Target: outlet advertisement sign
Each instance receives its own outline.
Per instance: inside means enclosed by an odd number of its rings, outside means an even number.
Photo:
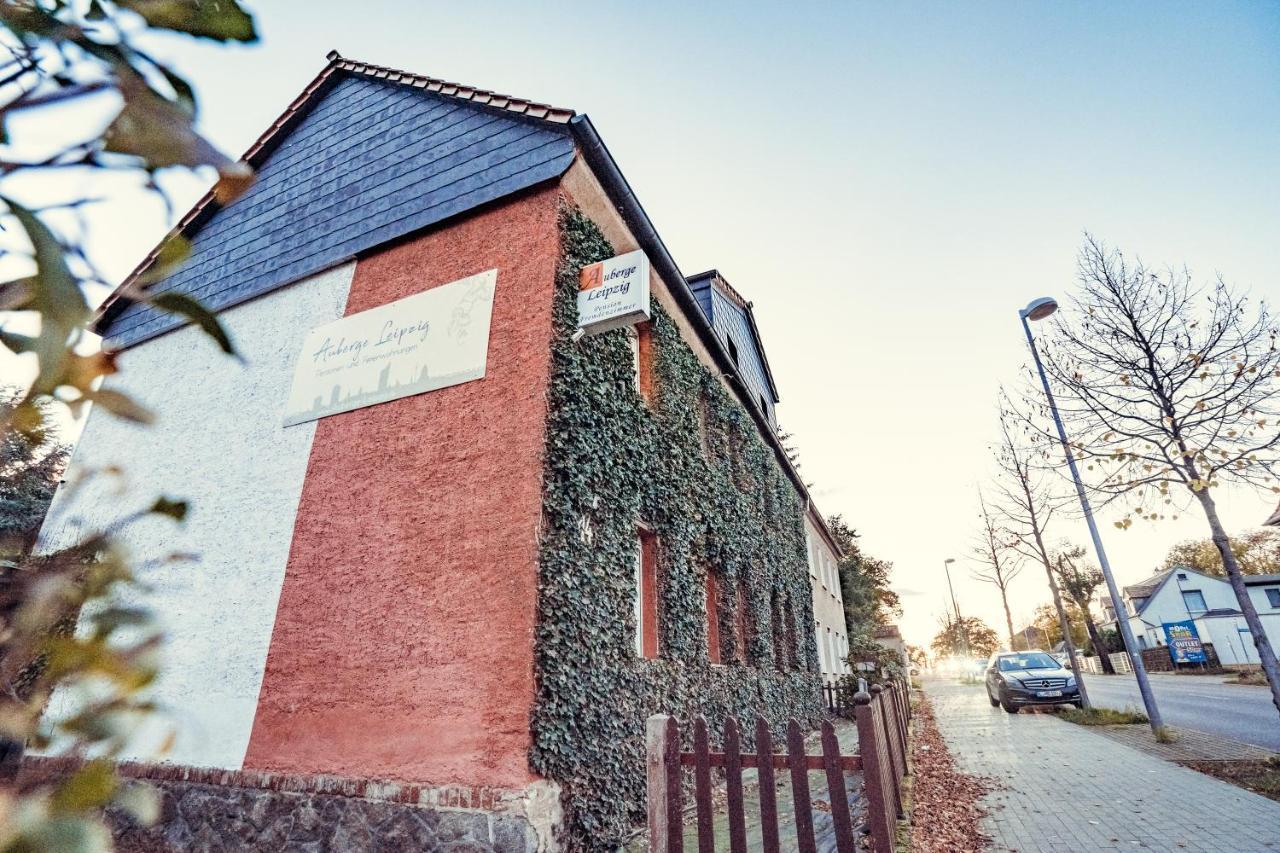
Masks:
[[[580,286],[577,300],[580,329],[588,335],[644,321],[650,319],[650,269],[647,255],[638,250],[583,267],[580,274]]]
[[[1178,622],[1163,623],[1162,627],[1166,637],[1173,664],[1192,663],[1204,663],[1207,659],[1195,625],[1191,619]]]
[[[488,342],[497,273],[496,268],[316,327],[307,337],[298,359],[283,421],[285,427],[485,377]]]

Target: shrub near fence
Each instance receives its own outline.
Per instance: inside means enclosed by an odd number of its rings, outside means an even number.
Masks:
[[[756,751],[742,752],[740,725],[735,717],[726,718],[721,752],[711,751],[708,725],[701,715],[693,721],[692,750],[681,750],[680,726],[672,716],[656,715],[647,720],[647,768],[650,850],[654,853],[684,853],[682,768],[693,767],[698,853],[715,853],[710,769],[721,768],[725,774],[731,853],[745,853],[748,848],[742,770],[757,768],[761,830],[760,848],[767,853],[779,853],[779,818],[775,786],[775,770],[786,770],[790,778],[799,853],[817,853],[808,776],[810,770],[825,770],[837,853],[855,853],[858,849],[856,829],[866,829],[874,853],[892,853],[897,819],[902,816],[901,782],[906,773],[908,727],[910,708],[906,682],[894,681],[863,692],[831,691],[829,700],[846,694],[852,703],[844,708],[857,723],[859,755],[842,757],[832,723],[822,723],[822,755],[812,756],[805,754],[803,733],[797,720],[787,722],[786,753],[773,753],[770,723],[761,716],[756,718]],[[867,811],[866,827],[854,827],[845,780],[845,771],[861,771]]]

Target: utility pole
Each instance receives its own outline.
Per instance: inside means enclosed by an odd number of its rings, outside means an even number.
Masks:
[[[960,631],[964,646],[965,656],[967,658],[972,657],[967,634],[967,629],[961,617],[954,591],[949,571],[949,565],[955,562],[955,558],[946,558],[944,561],[944,570],[946,574],[949,589],[952,602],[952,606],[956,616],[956,623]]]
[[[1040,320],[1057,311],[1058,304],[1053,298],[1045,297],[1035,300],[1018,312],[1042,383],[1060,441],[1088,527],[1093,545],[1117,615],[1117,625],[1130,658],[1139,689],[1153,732],[1159,737],[1163,724],[1140,652],[1123,601],[1113,576],[1099,532],[1065,430],[1029,325],[1029,320]]]

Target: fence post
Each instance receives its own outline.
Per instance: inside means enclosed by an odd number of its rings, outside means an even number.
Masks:
[[[862,766],[864,785],[868,807],[868,817],[871,830],[872,850],[876,853],[891,853],[893,836],[889,824],[890,807],[883,783],[883,772],[871,696],[866,690],[860,690],[854,695],[856,723],[859,737],[859,753]]]
[[[646,754],[647,810],[650,850],[654,853],[666,853],[667,820],[666,807],[666,771],[664,759],[666,754],[666,715],[653,715],[646,720]]]

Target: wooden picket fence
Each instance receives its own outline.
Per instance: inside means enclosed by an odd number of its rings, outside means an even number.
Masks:
[[[712,751],[707,722],[701,715],[693,719],[692,750],[682,750],[680,726],[672,716],[654,715],[646,720],[649,845],[652,853],[684,853],[683,767],[693,768],[698,853],[715,853],[711,769],[724,769],[731,853],[746,853],[750,849],[781,853],[775,769],[789,772],[799,853],[817,853],[808,776],[810,770],[825,771],[838,853],[855,853],[859,848],[851,810],[844,772],[861,771],[867,811],[866,831],[870,834],[873,853],[893,853],[897,818],[902,817],[901,782],[905,775],[910,704],[906,682],[895,681],[853,694],[853,715],[858,729],[859,755],[842,757],[832,722],[824,720],[821,730],[822,755],[806,755],[802,728],[794,718],[786,724],[786,753],[774,753],[771,726],[761,715],[755,719],[755,752],[743,752],[740,722],[731,716],[725,720],[721,751]],[[757,768],[761,832],[760,845],[748,848],[742,770]]]

